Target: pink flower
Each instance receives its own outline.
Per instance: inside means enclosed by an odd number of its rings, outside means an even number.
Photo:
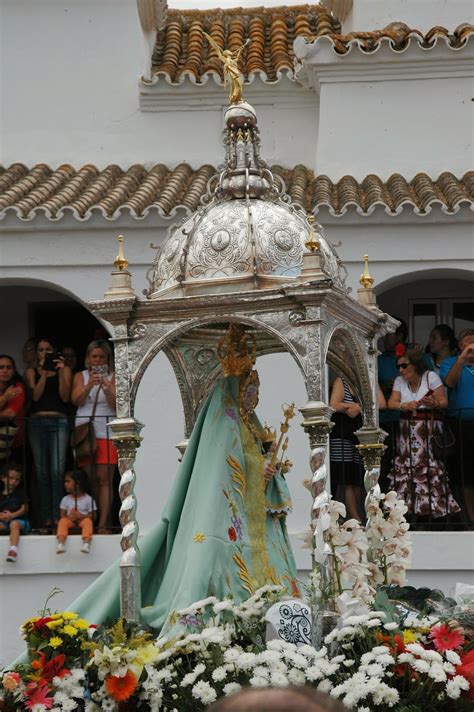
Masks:
[[[21,676],[16,672],[8,672],[3,675],[2,684],[4,689],[10,692],[14,691],[19,685],[21,680]]]
[[[26,699],[24,702],[26,709],[32,710],[35,705],[43,705],[45,709],[50,709],[53,705],[53,698],[48,696],[49,689],[47,685],[43,685],[35,683],[31,683],[27,686],[25,695]]]
[[[429,636],[433,641],[435,647],[438,652],[443,652],[447,650],[455,650],[461,648],[464,643],[464,636],[458,628],[451,629],[444,623],[433,628],[430,633]]]

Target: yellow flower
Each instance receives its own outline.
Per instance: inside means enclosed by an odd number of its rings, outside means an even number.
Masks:
[[[82,630],[87,630],[89,627],[89,623],[83,619],[78,619],[74,621],[74,625],[77,629]]]
[[[419,636],[418,634],[411,630],[404,630],[403,633],[403,640],[405,645],[412,643],[414,643],[418,640]]]
[[[49,641],[49,646],[53,648],[57,648],[61,646],[63,643],[63,639],[57,636],[53,636]]]
[[[64,627],[61,632],[68,636],[72,637],[77,635],[78,631],[75,627],[69,624],[65,626]]]
[[[45,625],[51,630],[53,630],[63,625],[64,621],[62,618],[61,618],[54,620],[50,621]]]
[[[137,650],[137,655],[133,662],[143,665],[143,666],[154,662],[158,657],[160,653],[159,649],[153,644],[151,643],[147,645],[139,647]]]
[[[63,616],[64,620],[72,620],[78,618],[78,614],[74,612],[66,611],[62,613],[62,618]]]
[[[202,532],[198,532],[193,538],[194,542],[199,543],[201,543],[205,541],[206,540],[206,536]]]
[[[61,613],[56,613],[49,616],[54,620],[55,620],[59,619],[63,617]]]

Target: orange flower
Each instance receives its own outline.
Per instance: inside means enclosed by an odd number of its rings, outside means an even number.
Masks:
[[[129,669],[124,676],[120,677],[111,675],[107,676],[105,682],[108,693],[116,702],[123,702],[128,700],[132,696],[136,689],[138,683],[138,679]]]

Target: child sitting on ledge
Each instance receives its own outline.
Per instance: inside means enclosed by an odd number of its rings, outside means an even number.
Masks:
[[[66,552],[66,540],[70,529],[77,527],[81,530],[82,540],[81,553],[89,553],[93,530],[93,524],[97,510],[96,503],[87,492],[88,486],[87,474],[83,470],[75,469],[66,473],[64,483],[66,494],[62,499],[60,505],[60,517],[57,529],[57,555]]]
[[[0,532],[9,531],[10,544],[6,559],[6,562],[17,562],[19,540],[21,530],[25,530],[30,528],[29,521],[25,518],[26,508],[26,501],[24,492],[22,486],[22,472],[18,465],[11,463],[6,466],[1,477],[3,485],[3,492],[0,496]]]

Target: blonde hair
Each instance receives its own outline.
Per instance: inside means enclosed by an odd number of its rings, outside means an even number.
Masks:
[[[109,372],[113,371],[113,353],[112,349],[110,345],[107,341],[100,339],[91,341],[86,349],[85,362],[86,368],[89,369],[89,355],[91,351],[97,348],[101,349],[106,354],[107,358],[107,366]]]

